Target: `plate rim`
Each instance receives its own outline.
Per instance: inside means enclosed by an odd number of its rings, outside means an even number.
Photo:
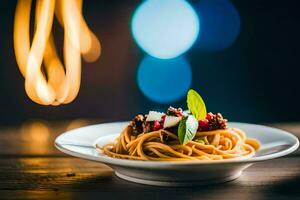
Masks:
[[[183,166],[206,165],[211,165],[244,163],[251,163],[263,161],[277,158],[285,156],[293,152],[298,149],[299,145],[299,141],[297,137],[288,131],[277,128],[256,124],[237,122],[230,122],[230,124],[236,124],[256,126],[261,128],[265,128],[272,129],[278,131],[287,136],[291,138],[295,141],[295,144],[292,146],[279,152],[259,157],[254,157],[246,159],[240,158],[242,159],[232,159],[212,161],[153,161],[149,161],[131,160],[115,158],[110,157],[106,156],[93,156],[85,154],[70,150],[70,149],[66,148],[58,142],[59,138],[63,137],[67,134],[73,134],[71,133],[81,129],[103,125],[116,124],[125,123],[128,121],[119,121],[117,122],[103,123],[86,126],[71,130],[63,133],[56,137],[54,144],[56,148],[62,152],[75,157],[81,158],[86,160],[90,160],[100,162],[108,165],[128,167],[141,168],[165,168],[177,166]],[[94,143],[92,147],[88,148],[94,148]]]

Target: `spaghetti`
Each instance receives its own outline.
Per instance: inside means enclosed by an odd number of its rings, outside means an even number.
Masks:
[[[222,130],[217,130],[201,132],[197,132],[195,138],[185,145],[180,144],[177,135],[169,131],[163,129],[147,133],[143,133],[136,136],[132,135],[132,127],[128,126],[123,131],[120,136],[116,139],[115,143],[106,145],[102,148],[97,146],[97,148],[102,150],[107,155],[111,157],[134,160],[172,161],[195,160],[217,160],[228,159],[249,158],[254,156],[255,152],[260,146],[259,142],[255,139],[247,138],[246,134],[241,130],[236,128],[230,128]],[[160,139],[165,136],[169,138],[168,142],[164,142]]]
[[[255,156],[255,151],[259,149],[260,145],[257,140],[247,137],[244,131],[237,128],[231,128],[227,127],[227,120],[219,113],[215,114],[211,113],[206,113],[206,108],[204,102],[199,94],[193,90],[189,90],[187,97],[187,104],[190,112],[184,114],[181,108],[177,108],[169,107],[166,113],[151,111],[146,115],[137,115],[123,131],[113,144],[108,144],[103,147],[95,146],[100,150],[110,157],[134,160],[171,161],[198,160],[245,159]]]

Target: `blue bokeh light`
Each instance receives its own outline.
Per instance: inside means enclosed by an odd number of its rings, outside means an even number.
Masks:
[[[231,46],[238,36],[240,32],[240,16],[238,12],[232,3],[228,0],[202,0],[194,6],[201,20],[201,32],[194,46],[202,50],[215,51],[223,50]]]
[[[163,59],[167,59],[176,57],[187,51],[194,43],[197,39],[199,32],[199,19],[197,14],[191,5],[184,0],[147,0],[140,5],[136,10],[133,16],[131,26],[133,36],[138,45],[151,56]]]
[[[141,90],[145,96],[151,100],[156,102],[165,104],[174,102],[185,96],[187,91],[190,87],[192,80],[192,75],[191,68],[187,60],[182,56],[172,59],[159,59],[149,56],[145,56],[141,62],[138,69],[137,75],[137,79],[138,85]]]

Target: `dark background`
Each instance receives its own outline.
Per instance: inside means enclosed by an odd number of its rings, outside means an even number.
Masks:
[[[241,22],[241,32],[233,45],[223,51],[215,52],[206,52],[193,48],[185,54],[192,67],[193,75],[192,89],[200,90],[209,110],[215,112],[222,112],[230,121],[238,121],[262,123],[284,121],[300,121],[299,90],[299,83],[300,63],[299,59],[300,29],[300,14],[299,10],[300,2],[296,0],[242,0],[236,0],[232,2],[240,14]],[[70,104],[56,107],[50,106],[41,106],[34,103],[26,96],[24,88],[24,80],[16,65],[13,48],[13,20],[16,1],[7,1],[0,1],[0,120],[0,124],[15,124],[30,119],[41,118],[47,120],[54,120],[80,118],[94,118],[108,120],[130,119],[137,113],[146,112],[150,109],[163,109],[169,107],[148,100],[141,92],[136,83],[136,71],[139,63],[144,55],[133,40],[130,30],[130,22],[134,9],[142,2],[133,0],[111,1],[104,0],[100,1],[84,0],[84,13],[87,23],[100,40],[102,44],[103,51],[100,59],[93,63],[87,63],[83,62],[81,90],[76,100]],[[57,42],[61,42],[62,30],[55,26]],[[185,99],[171,104],[185,108]],[[192,4],[199,1],[193,0]]]

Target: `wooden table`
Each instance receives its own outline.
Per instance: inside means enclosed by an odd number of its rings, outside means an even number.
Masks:
[[[0,130],[0,199],[124,199],[208,199],[281,199],[285,198],[294,199],[300,199],[300,150],[286,157],[255,164],[246,170],[240,178],[234,181],[224,184],[196,187],[176,188],[158,187],[141,185],[124,181],[113,175],[113,170],[103,164],[79,159],[63,154],[56,150],[53,144],[55,137],[66,130],[96,122],[92,120],[76,120],[69,122],[52,122],[34,121],[25,123],[18,127],[2,127]],[[300,135],[300,123],[288,124],[272,124],[271,126],[278,127],[290,131],[299,137]]]

